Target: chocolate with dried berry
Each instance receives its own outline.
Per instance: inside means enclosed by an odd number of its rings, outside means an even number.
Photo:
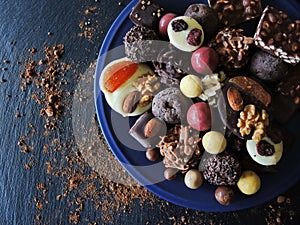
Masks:
[[[205,4],[191,4],[186,10],[184,14],[184,15],[192,18],[195,19],[198,23],[202,25],[203,30],[205,34],[205,40],[206,44],[213,36],[217,31],[219,27],[219,23],[217,14],[214,9]]]

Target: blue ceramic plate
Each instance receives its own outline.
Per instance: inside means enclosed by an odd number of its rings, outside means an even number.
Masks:
[[[261,176],[262,186],[259,192],[251,196],[246,196],[238,192],[235,200],[230,206],[223,206],[216,202],[214,195],[215,187],[206,183],[200,188],[196,190],[189,189],[184,185],[183,176],[179,176],[173,181],[166,181],[163,177],[163,172],[164,168],[161,162],[157,163],[151,163],[146,159],[144,150],[128,133],[130,126],[132,126],[136,118],[124,118],[112,110],[108,105],[99,87],[99,81],[101,72],[105,65],[112,60],[120,58],[124,56],[123,39],[126,33],[133,25],[128,16],[132,8],[138,1],[132,1],[118,16],[108,32],[100,50],[96,68],[94,94],[95,99],[96,111],[102,131],[111,149],[118,160],[124,167],[139,183],[158,196],[177,205],[200,210],[215,212],[239,210],[255,206],[265,202],[273,198],[288,189],[298,181],[300,172],[300,152],[298,151],[300,147],[300,135],[297,127],[300,123],[300,114],[299,112],[287,126],[288,130],[295,135],[295,142],[292,149],[288,152],[286,152],[278,166],[280,171],[275,174],[265,174]],[[281,0],[273,0],[271,1],[263,1],[263,7],[270,4],[290,15],[294,19],[300,19],[300,7],[296,0],[283,1]],[[181,15],[189,5],[193,3],[206,3],[206,1],[192,0],[160,0],[159,3],[169,12],[175,12]],[[246,33],[253,33],[256,24],[252,21],[243,25]]]

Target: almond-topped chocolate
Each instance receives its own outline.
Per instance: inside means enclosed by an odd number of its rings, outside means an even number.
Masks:
[[[232,83],[241,89],[248,94],[251,95],[259,101],[265,106],[268,107],[271,102],[271,96],[259,83],[252,79],[248,77],[244,76],[237,76],[230,79],[229,82]]]
[[[237,76],[232,78],[231,78],[223,88],[222,90],[223,96],[218,99],[218,107],[221,119],[228,129],[229,129],[236,135],[240,138],[245,139],[252,139],[258,142],[264,136],[266,129],[269,124],[269,116],[268,107],[271,102],[271,96],[269,92],[265,90],[263,86],[253,79],[245,76]]]
[[[236,29],[229,27],[225,27],[224,29],[220,30],[216,36],[208,44],[208,46],[214,49],[217,53],[219,57],[219,67],[227,71],[230,71],[243,68],[248,63],[250,58],[249,49],[253,42],[253,38],[244,36],[242,29]]]

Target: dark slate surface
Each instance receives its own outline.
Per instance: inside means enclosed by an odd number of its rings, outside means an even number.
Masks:
[[[122,1],[102,0],[21,0],[1,0],[0,5],[0,62],[1,68],[8,68],[0,71],[0,79],[7,82],[0,83],[0,98],[1,102],[0,119],[0,224],[70,224],[69,217],[70,211],[75,211],[74,207],[70,206],[71,198],[67,197],[57,201],[43,202],[43,210],[38,210],[34,201],[35,197],[42,197],[42,192],[36,188],[38,183],[44,183],[51,184],[46,194],[48,199],[53,199],[64,192],[65,180],[57,177],[48,175],[45,168],[45,164],[50,157],[42,153],[43,146],[55,137],[62,142],[67,142],[73,139],[73,132],[70,119],[71,115],[67,112],[63,119],[58,130],[49,136],[44,136],[44,119],[39,116],[40,107],[31,99],[31,95],[34,91],[34,86],[27,86],[25,92],[21,92],[19,75],[23,68],[18,62],[24,62],[30,48],[35,48],[39,49],[36,56],[43,55],[43,46],[51,46],[58,43],[64,43],[66,50],[64,61],[69,62],[76,62],[76,74],[83,73],[97,57],[100,46],[106,32],[113,21],[129,0]],[[269,204],[276,205],[276,199],[252,209],[229,213],[206,213],[200,214],[196,211],[161,202],[141,208],[138,201],[134,202],[130,212],[116,212],[111,224],[175,224],[187,224],[179,218],[183,215],[190,220],[190,224],[199,220],[198,216],[202,214],[203,224],[266,224],[266,216],[270,213]],[[290,211],[295,213],[292,221],[285,211],[286,224],[300,224],[300,182],[284,194],[292,198],[288,207]],[[91,223],[104,224],[108,223],[92,205],[87,202],[80,214],[80,224],[87,224]],[[78,25],[83,21],[91,21],[92,25],[97,23],[97,28],[94,32],[91,40],[77,35],[83,31]],[[33,152],[29,154],[22,153],[17,143],[21,136],[29,134],[33,129],[37,132],[27,140],[29,146],[34,146]],[[76,79],[68,72],[67,77],[69,85],[65,88],[73,94],[76,86]],[[93,6],[97,7],[96,14],[85,15],[84,10]],[[26,163],[34,163],[30,170],[23,169]],[[21,118],[16,118],[16,113],[20,114]],[[11,63],[4,63],[3,60],[9,60]],[[34,129],[27,125],[33,123]],[[60,152],[56,157],[62,157]],[[63,154],[68,155],[68,150]],[[36,219],[39,214],[41,219]],[[52,157],[57,155],[53,152]],[[48,35],[49,31],[53,35]],[[90,172],[89,167],[86,172]],[[175,220],[170,219],[174,216]]]

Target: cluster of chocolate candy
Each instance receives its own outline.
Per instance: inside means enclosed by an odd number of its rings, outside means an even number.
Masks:
[[[164,174],[167,180],[175,179],[177,173],[183,174],[186,187],[193,189],[198,188],[205,182],[216,186],[215,199],[224,206],[230,204],[234,195],[234,186],[247,195],[255,194],[260,188],[261,184],[259,173],[278,170],[276,166],[284,153],[283,144],[286,140],[281,128],[281,123],[286,123],[299,108],[300,86],[299,66],[300,56],[300,22],[290,19],[288,15],[270,6],[263,9],[260,0],[209,0],[207,4],[191,4],[182,15],[166,10],[153,0],[140,0],[133,8],[129,16],[134,25],[125,35],[124,40],[126,57],[106,67],[101,78],[102,89],[111,106],[124,116],[140,116],[128,132],[146,148],[146,156],[150,161],[162,160],[166,168]],[[237,25],[257,18],[257,29],[251,37],[245,35],[243,30],[235,27]],[[118,73],[122,80],[119,86],[115,85],[117,90],[109,90],[110,82],[118,83]],[[123,63],[128,67],[123,74],[118,70]]]

